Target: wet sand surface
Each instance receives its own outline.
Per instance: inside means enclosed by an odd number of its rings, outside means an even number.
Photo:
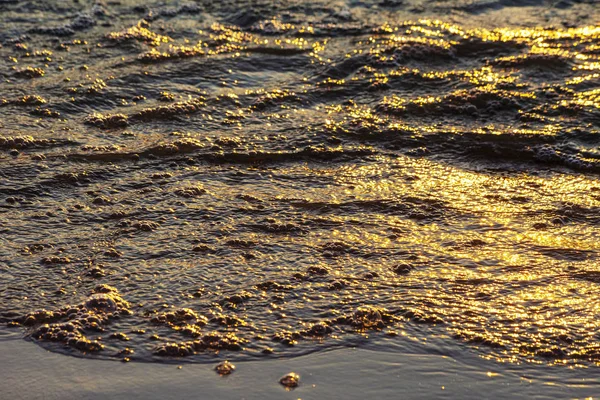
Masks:
[[[96,360],[169,363],[264,362],[265,367],[302,355],[313,361],[335,348],[355,347],[376,353],[445,355],[456,361],[464,351],[486,366],[492,361],[505,373],[514,365],[545,366],[558,375],[595,368],[600,362],[600,12],[597,1],[485,0],[427,1],[145,1],[14,1],[0,1],[0,327],[53,352]]]
[[[0,355],[2,359],[0,388],[3,398],[18,399],[177,399],[187,398],[204,399],[354,399],[361,400],[366,397],[395,399],[400,398],[423,399],[442,398],[493,399],[534,398],[538,399],[579,398],[595,396],[600,392],[600,386],[592,371],[566,371],[558,367],[553,368],[512,366],[506,369],[490,361],[483,363],[473,355],[461,356],[461,360],[439,355],[394,353],[346,348],[292,358],[284,358],[266,361],[245,361],[237,363],[236,373],[219,378],[213,369],[214,365],[186,364],[179,370],[176,364],[142,363],[126,363],[98,360],[91,362],[83,358],[67,357],[46,351],[30,343],[13,338],[12,340],[0,340]],[[278,382],[279,377],[289,371],[295,371],[300,375],[301,383],[295,390],[287,391]]]

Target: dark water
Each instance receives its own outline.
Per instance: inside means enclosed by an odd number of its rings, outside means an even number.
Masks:
[[[595,1],[329,1],[230,2],[36,1],[0,0],[0,321],[51,350],[90,357],[203,361],[218,355],[232,359],[291,356],[338,346],[355,345],[452,355],[464,349],[495,360],[589,366],[600,362],[600,180],[600,5]]]

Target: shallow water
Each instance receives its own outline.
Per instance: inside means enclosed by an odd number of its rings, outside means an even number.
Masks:
[[[4,340],[0,337],[1,374],[0,387],[5,398],[34,400],[95,399],[180,399],[184,398],[255,399],[335,399],[339,398],[362,400],[366,391],[376,398],[430,399],[434,398],[495,399],[531,398],[540,399],[573,398],[590,398],[599,392],[594,368],[570,370],[561,366],[547,367],[527,365],[495,365],[495,361],[484,361],[473,355],[462,354],[461,360],[434,354],[406,354],[395,352],[345,348],[319,352],[299,357],[252,360],[236,362],[236,373],[219,377],[214,369],[215,364],[120,363],[103,360],[92,361],[48,352],[30,343],[19,340]],[[300,376],[300,385],[293,390],[286,390],[277,382],[280,375],[295,370]]]
[[[451,355],[464,349],[501,362],[526,362],[591,366],[600,362],[598,235],[600,231],[600,28],[597,2],[491,1],[384,1],[366,2],[168,2],[106,1],[0,2],[0,270],[0,320],[48,349],[81,356],[149,361],[196,361],[284,357],[352,345],[381,349]]]

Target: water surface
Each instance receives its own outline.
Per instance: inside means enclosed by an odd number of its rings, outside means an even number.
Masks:
[[[150,361],[203,362],[217,357],[235,360],[294,356],[345,345],[449,355],[465,351],[501,362],[592,366],[600,361],[599,255],[600,213],[600,42],[599,7],[595,1],[337,1],[289,1],[276,2],[165,2],[105,1],[0,1],[0,211],[0,321],[50,350],[87,357]]]

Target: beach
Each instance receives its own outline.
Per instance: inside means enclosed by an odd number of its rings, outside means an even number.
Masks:
[[[593,376],[600,362],[600,8],[595,0],[429,0],[134,1],[0,0],[0,333],[11,339],[2,341],[2,391],[12,397],[110,397],[353,398],[438,398],[593,397]],[[289,371],[301,374],[301,386],[287,393],[278,380]],[[227,359],[238,367],[232,375],[220,378],[212,369]]]
[[[499,366],[491,361],[483,361],[472,355],[463,356],[458,360],[445,356],[426,354],[408,354],[352,348],[338,349],[294,358],[238,362],[234,374],[221,377],[214,370],[214,364],[164,364],[136,362],[127,363],[68,357],[46,351],[13,335],[0,341],[0,353],[2,360],[0,389],[4,398],[19,399],[178,399],[184,398],[211,399],[332,399],[397,398],[426,399],[436,398],[499,399],[529,398],[544,399],[569,398],[573,399],[595,397],[600,391],[600,386],[592,370],[565,371],[559,367],[548,369],[543,366]],[[293,390],[286,390],[278,381],[281,376],[293,370],[301,376],[300,386]]]

